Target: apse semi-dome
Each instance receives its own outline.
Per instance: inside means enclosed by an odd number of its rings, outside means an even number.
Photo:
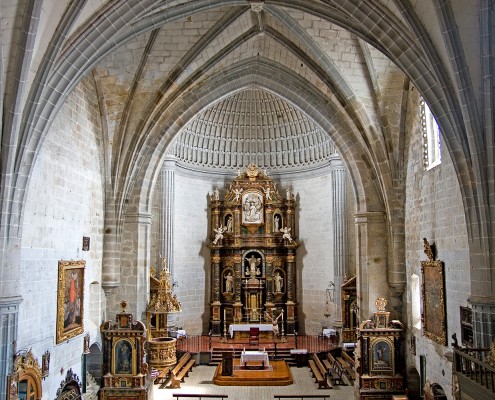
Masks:
[[[279,169],[302,169],[327,164],[332,154],[335,154],[335,148],[328,135],[324,132],[305,115],[284,100],[266,91],[259,89],[248,89],[237,93],[211,106],[191,121],[179,136],[174,147],[174,155],[181,162],[207,168],[238,169],[253,163],[262,168],[274,170]]]

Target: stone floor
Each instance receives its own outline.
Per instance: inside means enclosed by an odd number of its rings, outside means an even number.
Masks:
[[[199,365],[195,367],[182,384],[180,389],[169,389],[159,385],[154,385],[154,400],[160,400],[173,399],[172,393],[219,394],[227,394],[229,400],[273,400],[273,394],[293,394],[300,395],[304,394],[319,395],[330,395],[331,400],[351,400],[354,398],[353,391],[353,387],[347,386],[334,386],[333,389],[318,389],[317,385],[312,378],[310,370],[307,366],[301,368],[293,367],[291,368],[294,384],[286,386],[219,386],[212,384],[216,366]]]

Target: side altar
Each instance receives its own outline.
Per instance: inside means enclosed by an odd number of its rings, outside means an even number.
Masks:
[[[296,289],[296,254],[297,244],[295,212],[296,202],[291,190],[287,187],[283,196],[278,191],[276,183],[267,174],[251,164],[243,171],[239,171],[225,192],[215,189],[210,199],[211,218],[210,222],[211,288],[211,308],[210,323],[212,335],[227,337],[228,333],[243,332],[239,325],[273,324],[272,330],[277,329],[280,334],[294,334],[297,330],[298,315]]]

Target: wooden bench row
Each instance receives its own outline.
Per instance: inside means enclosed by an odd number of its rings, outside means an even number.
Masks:
[[[309,366],[313,376],[318,384],[318,388],[332,388],[332,384],[330,383],[326,369],[319,358],[318,358],[317,354],[313,353],[308,361]]]
[[[181,398],[197,398],[201,400],[203,398],[209,398],[224,399],[228,398],[228,395],[222,394],[193,394],[175,393],[171,395],[177,400]],[[302,400],[307,399],[319,399],[326,400],[330,399],[330,395],[301,395],[274,395],[274,398],[279,400],[284,399],[298,399]]]
[[[184,381],[185,377],[187,377],[189,373],[192,369],[195,364],[195,359],[191,358],[191,354],[188,352],[181,357],[179,361],[176,365],[170,372],[170,383],[169,388],[180,388],[180,383]]]
[[[328,365],[329,363],[331,367],[331,371],[334,371],[335,375],[339,377],[340,381],[339,384],[353,385],[353,381],[354,381],[356,377],[355,372],[353,366],[342,357],[333,357],[331,353],[327,353]],[[348,359],[353,360],[348,356],[347,354]],[[346,354],[344,352],[341,354]]]

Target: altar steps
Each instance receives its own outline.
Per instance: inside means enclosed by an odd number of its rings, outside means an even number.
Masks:
[[[277,348],[277,355],[275,356],[275,348],[259,347],[251,347],[253,346],[244,348],[248,350],[260,350],[264,349],[268,353],[270,360],[277,359],[286,361],[287,365],[291,366],[296,365],[296,361],[294,357],[289,353],[291,349],[287,348]],[[222,353],[233,353],[233,358],[240,358],[241,352],[245,349],[243,348],[234,349],[232,348],[211,348],[210,359],[209,365],[215,366],[221,364],[222,360]]]

